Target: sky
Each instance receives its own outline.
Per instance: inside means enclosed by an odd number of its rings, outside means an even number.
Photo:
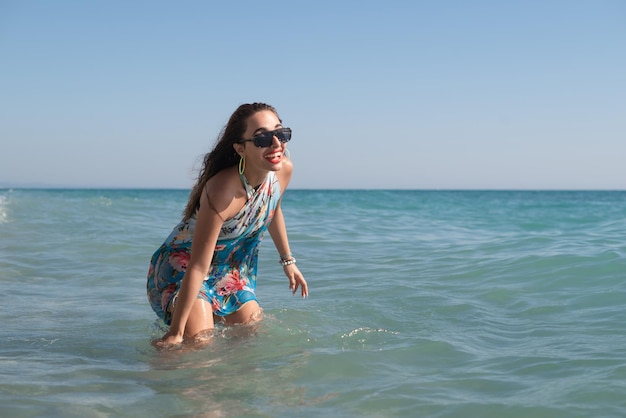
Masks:
[[[626,189],[626,0],[427,1],[411,0],[254,1],[0,0],[0,187],[189,188],[194,183],[202,156],[210,150],[231,113],[239,104],[260,101],[275,105],[285,126],[294,129],[289,147],[294,166],[291,189]]]

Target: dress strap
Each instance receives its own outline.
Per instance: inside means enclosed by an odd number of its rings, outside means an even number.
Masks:
[[[243,173],[240,173],[240,178],[245,189],[246,190],[247,198],[250,199],[254,193],[254,190],[247,180]]]

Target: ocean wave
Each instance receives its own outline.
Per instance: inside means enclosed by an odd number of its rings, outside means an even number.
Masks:
[[[7,210],[8,203],[8,199],[5,195],[0,195],[0,224],[8,222],[8,208]]]

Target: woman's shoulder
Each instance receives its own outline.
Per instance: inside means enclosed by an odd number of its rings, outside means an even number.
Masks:
[[[290,181],[292,175],[293,169],[293,165],[291,160],[285,160],[282,165],[281,169],[276,172],[276,176],[280,184],[282,191],[286,189]]]
[[[235,166],[223,170],[208,180],[205,187],[203,199],[208,199],[213,207],[219,212],[228,211],[233,205],[238,206],[236,202],[241,199],[246,200],[246,193],[243,187]]]

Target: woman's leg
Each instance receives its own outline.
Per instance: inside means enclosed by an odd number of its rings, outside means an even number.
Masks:
[[[227,325],[247,325],[252,324],[261,320],[262,318],[262,310],[258,303],[254,299],[245,303],[235,312],[223,318],[223,322]]]
[[[209,338],[214,328],[213,314],[211,304],[207,301],[198,297],[192,307],[185,329],[185,339],[198,339],[203,340]]]

